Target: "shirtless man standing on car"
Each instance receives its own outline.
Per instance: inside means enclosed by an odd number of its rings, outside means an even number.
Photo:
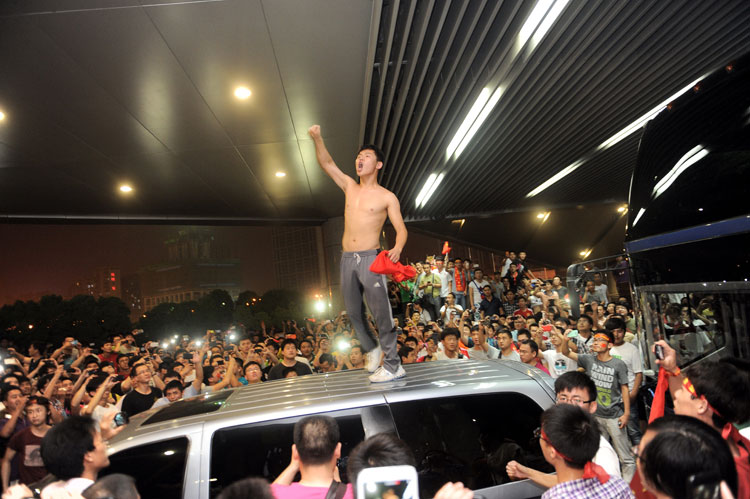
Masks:
[[[367,368],[372,374],[369,378],[371,382],[387,382],[405,376],[397,350],[395,329],[388,294],[386,277],[368,270],[379,252],[379,237],[387,216],[396,231],[396,244],[388,253],[389,260],[396,263],[407,240],[407,231],[401,214],[399,201],[394,194],[378,184],[377,175],[383,164],[383,154],[376,146],[366,145],[361,147],[355,161],[359,183],[339,169],[328,152],[322,139],[319,125],[313,125],[308,131],[315,144],[317,159],[321,167],[345,193],[345,223],[342,243],[343,251],[341,262],[341,282],[345,305],[359,341],[368,355]],[[372,335],[367,326],[366,311],[363,301],[363,294],[375,319],[380,341]],[[379,368],[381,353],[384,353],[383,365]]]

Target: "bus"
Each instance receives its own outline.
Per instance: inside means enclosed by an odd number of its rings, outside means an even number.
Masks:
[[[630,189],[625,245],[636,303],[642,323],[645,344],[651,346],[655,340],[664,339],[678,352],[681,367],[714,356],[732,356],[750,360],[750,52],[710,73],[690,90],[671,103],[644,127]],[[654,365],[649,347],[649,364]]]

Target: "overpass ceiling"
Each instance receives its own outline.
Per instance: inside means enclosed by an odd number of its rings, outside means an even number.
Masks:
[[[527,210],[568,210],[563,232],[574,231],[581,220],[572,208],[578,205],[608,207],[625,202],[639,138],[637,132],[605,150],[602,143],[699,77],[750,50],[750,1],[566,1],[228,0],[69,0],[17,0],[0,2],[0,109],[6,116],[0,123],[0,216],[7,221],[71,220],[229,223],[319,221],[342,214],[344,196],[318,168],[306,128],[318,122],[334,159],[352,176],[358,143],[380,143],[388,158],[380,182],[398,195],[407,220],[425,230],[449,234],[453,218],[485,220]],[[446,150],[483,89],[497,99],[476,133],[457,157]],[[444,176],[431,197],[421,208],[415,202],[430,174]],[[571,164],[574,171],[534,197],[527,194]],[[536,25],[527,24],[539,4],[560,12],[556,18],[543,9]],[[240,102],[232,93],[241,84],[253,90],[250,98]],[[119,193],[118,185],[127,182],[135,189],[128,197]],[[475,224],[491,231],[490,221]]]

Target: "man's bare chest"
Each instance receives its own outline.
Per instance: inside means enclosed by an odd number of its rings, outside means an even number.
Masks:
[[[387,210],[387,204],[385,198],[377,193],[366,192],[359,192],[347,193],[345,209],[347,213],[354,215],[355,214],[363,216],[373,216],[384,215]]]

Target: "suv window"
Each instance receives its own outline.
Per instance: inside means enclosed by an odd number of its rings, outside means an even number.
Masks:
[[[412,449],[416,458],[421,497],[433,497],[439,488],[447,481],[460,481],[475,490],[510,482],[505,470],[507,462],[514,460],[542,471],[554,471],[543,458],[538,441],[533,437],[534,429],[539,428],[542,408],[526,396],[514,393],[491,394],[412,401],[391,404],[391,410],[400,436]]]
[[[271,483],[288,465],[291,459],[291,447],[293,443],[293,425],[302,417],[296,417],[261,423],[255,423],[219,430],[214,433],[211,448],[210,497],[217,497],[223,488],[239,480],[249,477],[264,477]],[[339,470],[343,482],[347,483],[346,470],[346,458],[351,450],[365,438],[361,416],[358,410],[348,410],[324,414],[334,418],[338,422],[342,446]]]
[[[132,476],[136,481],[137,489],[143,499],[181,499],[183,495],[184,478],[188,447],[188,440],[185,436],[151,444],[139,446],[116,453],[110,456],[110,466],[100,473],[101,477],[108,474],[121,473]]]

